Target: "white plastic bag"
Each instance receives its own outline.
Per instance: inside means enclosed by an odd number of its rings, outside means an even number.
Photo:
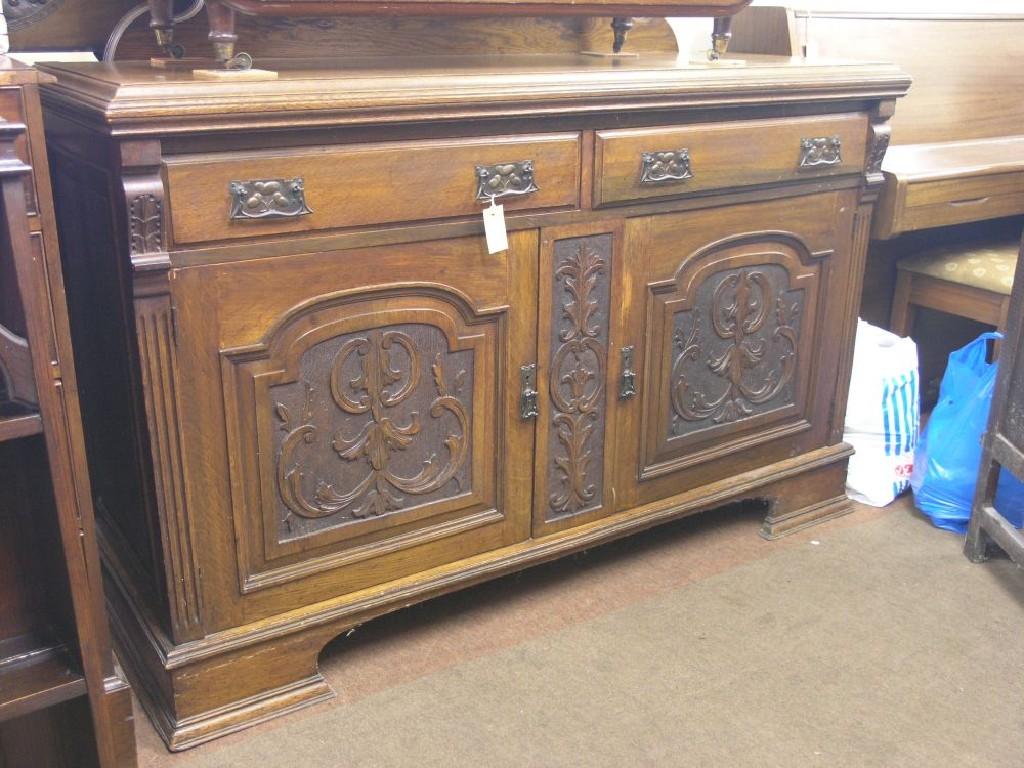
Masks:
[[[844,434],[844,440],[855,447],[856,454],[850,459],[847,482],[847,493],[854,500],[874,506],[885,506],[908,487],[920,425],[920,401],[917,346],[910,338],[902,338],[859,319]]]

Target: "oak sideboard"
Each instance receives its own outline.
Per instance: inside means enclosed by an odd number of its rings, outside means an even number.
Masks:
[[[275,79],[198,81],[189,71],[133,63],[48,65],[44,101],[97,511],[118,648],[144,705],[171,748],[184,748],[331,696],[317,668],[318,653],[331,638],[382,613],[737,499],[768,501],[763,533],[771,538],[849,510],[843,485],[850,448],[841,437],[863,263],[892,109],[910,81],[891,65],[764,57],[695,63],[674,55],[536,55],[260,61]],[[496,204],[504,208],[508,249],[489,254],[480,214]]]

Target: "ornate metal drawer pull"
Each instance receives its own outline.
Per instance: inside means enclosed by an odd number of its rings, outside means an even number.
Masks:
[[[539,190],[534,178],[534,168],[532,159],[486,166],[476,165],[475,169],[477,181],[476,200],[484,202],[499,198],[528,194]]]
[[[800,144],[800,168],[810,168],[840,165],[842,161],[841,154],[841,141],[839,136],[826,137],[802,138]]]
[[[539,415],[538,400],[538,392],[536,388],[536,377],[537,367],[536,363],[532,363],[521,366],[520,373],[521,392],[520,397],[520,415],[523,420],[535,418]]]
[[[640,184],[654,184],[687,180],[693,177],[689,152],[686,147],[675,151],[643,152],[642,157]]]
[[[619,399],[627,399],[637,394],[636,383],[636,373],[633,369],[634,346],[630,345],[621,348],[621,376],[619,394]]]
[[[230,181],[229,186],[231,205],[229,219],[235,220],[296,217],[312,213],[304,198],[304,180],[300,177],[288,180],[282,179],[239,181]]]

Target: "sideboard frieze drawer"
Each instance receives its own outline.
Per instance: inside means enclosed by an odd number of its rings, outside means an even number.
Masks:
[[[860,173],[865,162],[867,119],[862,113],[680,126],[600,130],[595,135],[594,206],[636,200],[684,195],[700,191],[804,179],[810,177]]]
[[[492,196],[510,211],[578,207],[580,180],[580,133],[572,133],[371,143],[242,153],[171,156],[165,162],[174,243],[185,244],[278,234],[468,216],[478,213]]]

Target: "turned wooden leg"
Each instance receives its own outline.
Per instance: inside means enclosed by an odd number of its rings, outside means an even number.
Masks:
[[[709,58],[712,60],[717,60],[726,53],[731,39],[731,34],[732,16],[723,16],[714,18],[714,24],[712,38],[712,47],[709,51]]]
[[[216,60],[220,62],[228,62],[234,55],[234,48],[238,38],[234,30],[234,11],[220,0],[207,0],[206,5],[209,27],[209,37],[214,49]]]
[[[613,32],[613,53],[620,53],[626,41],[627,34],[634,26],[634,19],[631,17],[613,17],[611,24]]]
[[[890,330],[899,336],[904,337],[909,336],[912,330],[914,315],[914,309],[911,300],[913,275],[903,270],[898,270],[890,319]]]
[[[153,31],[158,45],[165,50],[169,48],[173,41],[173,0],[149,0],[150,22],[150,27]]]

